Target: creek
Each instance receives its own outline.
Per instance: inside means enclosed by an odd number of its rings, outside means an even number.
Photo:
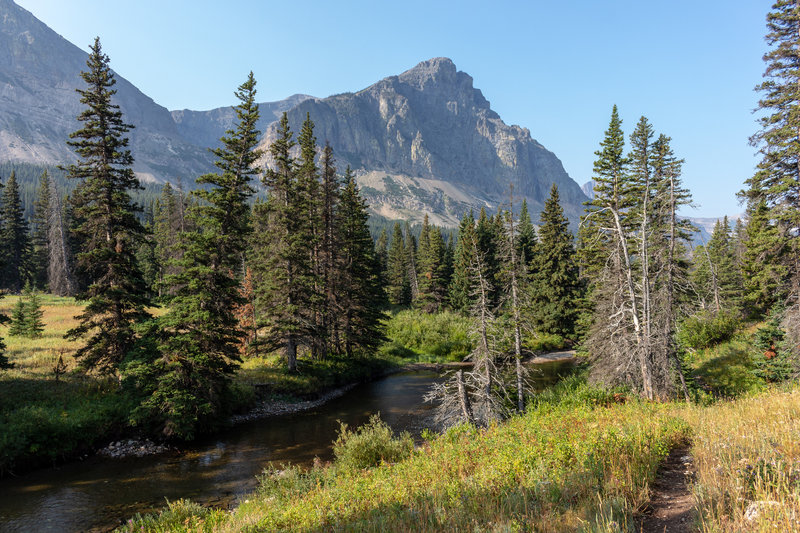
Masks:
[[[302,412],[259,419],[236,425],[210,438],[196,442],[180,451],[151,456],[114,459],[98,456],[0,481],[0,531],[33,532],[108,531],[138,512],[149,512],[163,507],[167,501],[188,498],[203,504],[220,507],[234,507],[239,499],[257,488],[257,477],[269,463],[276,465],[290,463],[310,466],[316,457],[324,461],[332,459],[332,443],[336,438],[340,420],[353,428],[364,423],[375,412],[396,431],[407,431],[417,438],[432,422],[433,406],[423,401],[423,396],[442,375],[430,370],[416,370],[393,374],[373,382],[357,386],[342,396],[314,409]],[[555,361],[530,366],[535,388],[541,389],[551,385],[572,368],[570,361]]]

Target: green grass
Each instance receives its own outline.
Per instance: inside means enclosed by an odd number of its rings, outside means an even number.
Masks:
[[[84,373],[77,369],[72,355],[80,343],[62,339],[65,332],[78,323],[72,318],[83,309],[74,299],[42,295],[45,328],[42,338],[7,337],[7,327],[0,327],[0,334],[4,337],[10,362],[14,363],[14,368],[0,373],[0,474],[11,471],[52,463],[90,449],[95,444],[105,438],[124,429],[130,407],[118,393],[116,380]],[[66,373],[57,380],[52,370],[60,355],[66,365]],[[15,305],[18,297],[7,297],[0,301],[0,310],[7,312]]]
[[[386,335],[389,341],[381,347],[380,353],[385,356],[402,358],[419,362],[453,362],[463,360],[470,352],[473,346],[470,337],[471,319],[461,314],[449,311],[434,314],[430,314],[417,310],[401,310],[391,314],[386,325]]]
[[[275,396],[302,398],[313,397],[321,392],[353,383],[369,380],[381,375],[396,365],[397,361],[390,358],[358,357],[351,358],[336,356],[331,356],[323,360],[316,361],[304,358],[298,359],[298,373],[288,372],[285,360],[282,356],[274,354],[263,356],[251,357],[244,360],[235,378],[236,382],[245,386],[256,387],[263,393]]]
[[[185,502],[174,503],[160,518],[156,516],[137,517],[119,531],[477,531],[573,531],[581,529],[604,531],[626,531],[634,511],[647,500],[647,488],[659,464],[673,445],[688,438],[688,426],[670,413],[671,406],[634,402],[600,407],[586,403],[578,406],[544,402],[524,415],[483,430],[461,425],[431,440],[405,460],[366,469],[345,468],[337,464],[305,471],[294,468],[266,471],[260,489],[232,514],[224,511],[196,510]]]

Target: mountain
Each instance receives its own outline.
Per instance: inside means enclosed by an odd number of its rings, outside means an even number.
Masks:
[[[87,53],[67,41],[29,13],[9,0],[0,0],[0,161],[17,161],[40,164],[62,164],[75,161],[75,155],[66,143],[69,133],[81,127],[76,118],[83,108],[75,88],[86,86],[78,74],[86,68]],[[197,175],[213,168],[207,150],[182,138],[178,128],[169,111],[145,95],[123,77],[117,74],[115,103],[119,104],[127,122],[136,126],[129,134],[131,149],[135,158],[134,169],[142,181],[159,181]]]
[[[298,94],[278,102],[260,104],[262,120],[258,127],[265,133],[262,149],[275,137],[275,121],[285,110],[296,133],[308,112],[316,124],[316,138],[333,146],[340,172],[350,164],[374,213],[389,218],[419,222],[427,212],[433,223],[454,227],[466,211],[487,207],[492,212],[509,199],[509,185],[513,185],[516,205],[525,197],[534,216],[541,210],[552,183],[557,183],[566,214],[575,225],[587,197],[567,174],[558,158],[534,139],[526,128],[505,124],[467,74],[458,70],[449,58],[433,58],[397,76],[388,77],[360,91],[321,98]],[[41,165],[68,164],[77,158],[65,141],[80,125],[75,117],[84,109],[74,88],[85,86],[79,75],[86,67],[87,53],[62,38],[32,15],[9,0],[0,0],[0,162],[23,162]],[[218,146],[219,138],[236,118],[230,106],[207,111],[166,110],[117,73],[115,101],[122,109],[125,121],[136,126],[129,134],[137,174],[142,181],[192,183],[195,176],[215,169],[207,148]]]
[[[308,112],[315,124],[315,135],[320,143],[329,142],[334,149],[340,171],[348,164],[355,170],[357,179],[373,210],[386,218],[420,221],[426,212],[434,223],[454,227],[467,209],[479,210],[482,205],[494,211],[500,203],[508,203],[510,183],[514,186],[515,204],[525,197],[532,212],[540,211],[553,183],[557,183],[566,214],[576,223],[586,197],[580,188],[567,174],[558,158],[530,136],[528,129],[504,123],[466,73],[458,71],[450,58],[433,58],[399,75],[386,78],[358,92],[304,100],[287,113],[293,132],[298,132]],[[266,148],[277,135],[273,124],[266,132],[261,148]]]
[[[234,127],[236,116],[233,107],[228,106],[214,109],[208,111],[176,110],[171,112],[172,117],[181,136],[199,146],[215,147],[220,144],[220,139],[226,131]],[[271,123],[275,122],[282,116],[283,112],[288,111],[300,103],[313,97],[301,94],[297,94],[280,101],[259,103],[260,118],[256,128],[263,133]]]

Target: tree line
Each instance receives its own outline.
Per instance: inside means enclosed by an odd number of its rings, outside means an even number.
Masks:
[[[298,355],[316,359],[369,352],[381,344],[383,311],[388,307],[412,307],[431,314],[447,308],[474,316],[473,370],[456,373],[432,394],[450,407],[441,412],[444,418],[484,423],[525,407],[525,340],[536,334],[556,335],[589,352],[592,379],[611,385],[624,383],[648,399],[689,396],[678,330],[689,322],[768,317],[775,328],[765,343],[797,367],[800,324],[800,160],[795,92],[799,74],[791,67],[799,22],[790,4],[778,3],[768,18],[767,80],[760,87],[761,129],[751,140],[763,156],[757,171],[740,194],[748,209],[732,228],[726,217],[718,222],[708,243],[691,249],[692,226],[677,215],[692,199],[681,180],[683,160],[674,154],[669,136],[657,134],[647,117],[641,117],[626,140],[616,105],[595,158],[593,199],[587,203],[576,238],[571,234],[554,184],[535,228],[524,200],[516,212],[513,192],[497,212],[465,213],[455,233],[424,222],[418,230],[400,222],[382,230],[373,244],[366,206],[350,168],[339,174],[331,146],[318,146],[310,115],[295,136],[284,113],[267,153],[258,152],[257,109],[253,74],[238,88],[237,125],[214,151],[218,172],[198,177],[201,188],[188,195],[168,184],[145,214],[139,211],[130,194],[141,187],[133,175],[125,133],[130,129],[112,101],[114,79],[98,41],[93,45],[81,97],[86,109],[79,118],[84,127],[70,137],[80,161],[64,170],[77,185],[64,202],[45,173],[41,179],[30,231],[24,219],[13,173],[3,185],[1,212],[3,289],[18,291],[28,282],[61,294],[75,293],[89,303],[70,337],[87,339],[77,355],[85,367],[115,374],[142,399],[134,417],[140,423],[156,424],[167,434],[186,436],[212,423],[225,408],[230,379],[244,354],[280,350],[290,371],[297,370]],[[168,306],[167,314],[153,319],[148,310],[157,301]],[[260,179],[267,194],[254,201],[253,179]],[[261,157],[270,161],[264,172],[256,168]]]

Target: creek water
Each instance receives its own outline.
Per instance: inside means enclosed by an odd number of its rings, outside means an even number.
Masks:
[[[416,437],[431,424],[433,406],[424,402],[423,397],[435,381],[441,379],[441,374],[427,370],[397,373],[358,387],[320,407],[303,412],[265,418],[236,425],[209,439],[198,442],[183,451],[139,458],[110,459],[97,456],[55,468],[38,470],[22,476],[0,480],[0,532],[37,532],[108,531],[138,512],[148,512],[163,507],[167,501],[188,498],[206,505],[230,507],[257,486],[257,477],[269,463],[276,465],[288,463],[310,465],[316,456],[325,461],[332,458],[332,442],[336,437],[340,421],[354,427],[364,423],[375,412],[396,431],[408,431]],[[533,365],[532,380],[539,389],[549,386],[571,369],[571,362],[551,362]]]

